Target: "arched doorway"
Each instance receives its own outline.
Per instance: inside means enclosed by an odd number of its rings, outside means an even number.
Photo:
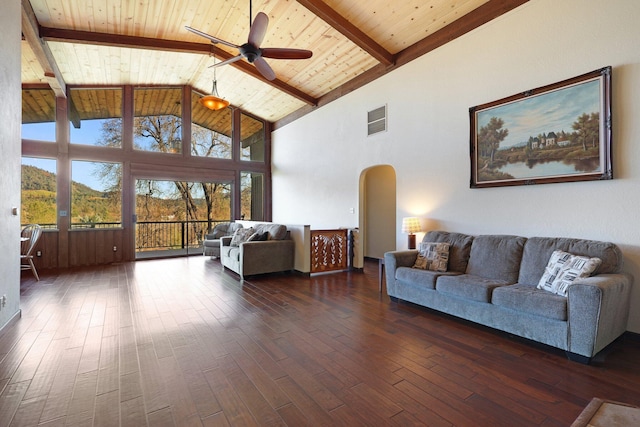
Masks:
[[[359,209],[360,215],[359,222],[360,238],[357,243],[356,259],[354,261],[355,267],[363,267],[365,258],[382,258],[385,252],[396,249],[396,176],[395,169],[389,165],[378,165],[363,170],[360,177],[359,198]]]

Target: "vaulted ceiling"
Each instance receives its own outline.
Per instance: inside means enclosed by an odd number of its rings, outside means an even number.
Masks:
[[[253,65],[243,60],[216,68],[218,92],[234,106],[279,125],[285,124],[345,94],[515,8],[529,0],[351,0],[254,0],[251,8],[253,16],[263,11],[270,19],[262,47],[283,47],[312,50],[313,58],[301,60],[266,59],[278,76],[272,81],[266,80]],[[64,96],[66,85],[189,85],[205,95],[212,90],[214,55],[217,62],[233,57],[238,51],[220,43],[215,44],[184,29],[189,26],[237,45],[245,44],[250,27],[250,0],[23,0],[22,85],[48,83],[58,96]]]

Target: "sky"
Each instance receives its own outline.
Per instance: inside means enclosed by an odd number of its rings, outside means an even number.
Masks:
[[[509,133],[505,140],[501,142],[500,147],[504,148],[528,141],[530,135],[534,137],[542,133],[565,131],[569,133],[573,131],[572,125],[582,113],[596,113],[600,111],[600,102],[601,92],[599,88],[600,78],[522,99],[504,105],[498,106],[477,112],[477,130],[487,124],[493,116],[500,118],[504,121],[503,129],[508,129]]]
[[[70,126],[70,139],[72,143],[83,143],[93,145],[101,137],[102,119],[96,120],[83,120],[80,130]],[[93,189],[100,191],[106,191],[105,186],[93,175],[96,168],[93,162],[79,161],[72,161],[72,180],[86,185]],[[29,139],[43,141],[55,141],[55,122],[42,123],[23,124],[21,130],[23,139]],[[34,166],[56,174],[56,161],[51,159],[25,158],[24,156],[21,164]]]

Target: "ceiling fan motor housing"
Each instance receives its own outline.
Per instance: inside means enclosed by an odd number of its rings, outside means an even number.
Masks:
[[[253,63],[255,60],[261,56],[261,52],[260,48],[258,48],[249,43],[245,43],[239,47],[239,51],[242,56],[246,58],[249,63]]]

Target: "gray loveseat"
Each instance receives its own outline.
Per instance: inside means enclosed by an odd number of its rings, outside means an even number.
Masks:
[[[569,359],[586,363],[601,350],[625,332],[629,310],[630,296],[633,278],[622,271],[623,258],[620,249],[613,243],[567,238],[552,238],[487,235],[476,236],[438,231],[429,231],[422,242],[445,242],[450,244],[447,272],[440,272],[413,268],[419,250],[395,251],[385,253],[386,278],[388,295],[394,300],[404,300],[564,350]],[[536,287],[554,250],[560,250],[577,255],[600,258],[602,262],[589,278],[578,279],[568,288],[566,297]]]
[[[249,228],[243,228],[236,231],[233,237],[221,237],[220,260],[224,268],[229,269],[240,275],[243,280],[245,276],[267,273],[287,271],[294,269],[294,262],[295,242],[290,238],[290,234],[285,225],[270,223],[261,223]]]

